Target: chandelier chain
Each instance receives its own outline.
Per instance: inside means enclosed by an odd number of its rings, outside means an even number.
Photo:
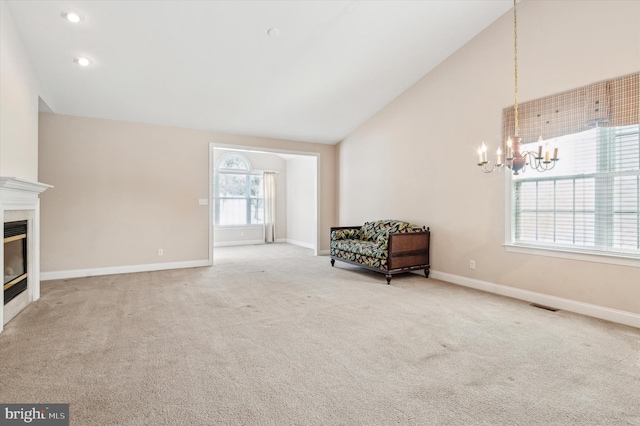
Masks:
[[[519,135],[518,98],[518,52],[517,29],[517,2],[521,0],[513,0],[513,42],[514,64],[514,139],[510,134],[505,144],[498,148],[496,152],[496,159],[492,162],[487,159],[487,148],[483,141],[478,153],[478,160],[477,165],[481,167],[482,172],[487,173],[491,173],[494,171],[503,171],[508,168],[512,170],[515,176],[525,171],[527,166],[539,172],[544,172],[553,169],[559,160],[558,155],[558,148],[553,148],[553,156],[548,148],[548,144],[543,156],[542,136],[539,138],[537,152],[533,150],[529,151],[523,150],[522,141]],[[506,149],[505,153],[502,148]]]
[[[514,82],[515,86],[514,105],[515,131],[515,137],[518,137],[519,133],[518,110],[518,60],[517,37],[517,9],[516,0],[514,0],[514,58]]]

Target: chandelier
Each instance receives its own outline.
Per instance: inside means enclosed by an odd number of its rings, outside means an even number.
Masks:
[[[525,173],[527,166],[540,172],[551,170],[555,165],[558,160],[558,148],[554,147],[552,157],[547,144],[543,155],[543,141],[541,135],[538,140],[538,147],[537,151],[521,151],[521,139],[519,135],[518,112],[518,61],[517,38],[517,0],[514,0],[513,14],[514,30],[514,81],[515,85],[514,108],[514,116],[515,124],[514,137],[509,137],[506,143],[506,152],[502,153],[502,148],[498,147],[496,154],[496,158],[493,163],[487,160],[487,147],[484,142],[478,150],[478,164],[484,173],[490,173],[494,171],[498,171],[502,172],[507,168],[513,170],[515,176],[521,171]]]

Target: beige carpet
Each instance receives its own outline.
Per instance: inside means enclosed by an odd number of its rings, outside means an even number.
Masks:
[[[217,249],[215,267],[42,282],[42,297],[10,322],[0,336],[0,403],[70,403],[71,425],[494,425],[609,425],[640,424],[640,330],[564,312],[548,312],[521,302],[409,274],[394,277],[391,287],[385,284],[384,276],[339,263],[332,269],[327,257],[312,257],[310,250],[283,244]]]

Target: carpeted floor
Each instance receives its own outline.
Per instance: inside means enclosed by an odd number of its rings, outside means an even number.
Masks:
[[[565,312],[551,312],[517,301],[410,274],[396,276],[388,287],[383,276],[340,263],[331,269],[328,257],[313,257],[310,250],[283,244],[216,249],[215,267],[42,282],[42,297],[10,322],[0,336],[0,403],[70,403],[71,425],[574,425],[640,425],[640,330]]]

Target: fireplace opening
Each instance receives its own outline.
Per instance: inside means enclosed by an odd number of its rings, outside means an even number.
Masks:
[[[9,222],[4,224],[4,304],[6,304],[27,289],[27,220],[23,221]]]

